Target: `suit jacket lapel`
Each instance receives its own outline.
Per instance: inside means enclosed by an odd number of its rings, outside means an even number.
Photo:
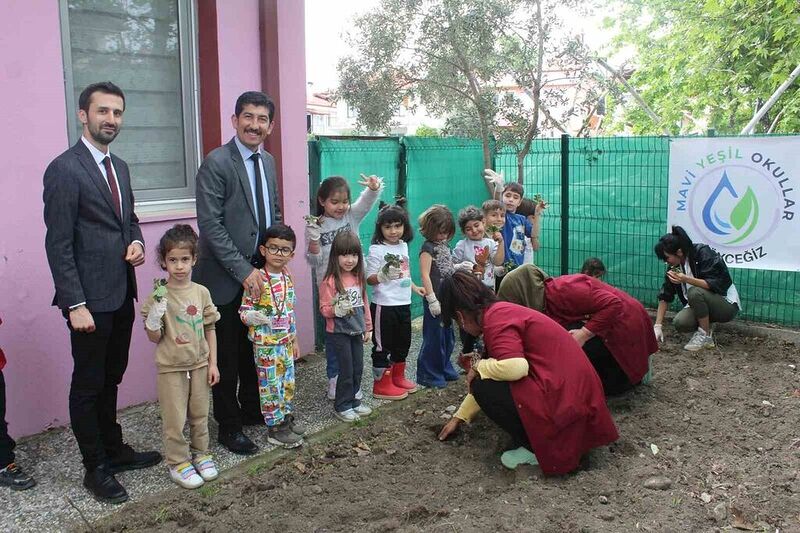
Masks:
[[[117,220],[121,222],[117,216],[113,205],[113,201],[108,184],[99,169],[93,157],[81,140],[79,140],[74,147],[79,160],[88,173],[92,181],[98,189],[100,193],[106,201],[109,207]]]
[[[252,215],[254,220],[258,223],[249,178],[241,156],[234,140],[231,140],[228,144],[229,149],[233,163],[234,168],[239,180]]]

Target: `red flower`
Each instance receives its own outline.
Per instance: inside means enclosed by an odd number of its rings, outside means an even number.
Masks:
[[[191,316],[195,316],[198,312],[198,311],[197,307],[193,305],[189,305],[186,309],[186,313]]]

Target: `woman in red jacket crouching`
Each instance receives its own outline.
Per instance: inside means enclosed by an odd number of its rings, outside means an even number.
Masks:
[[[467,376],[470,391],[453,418],[440,430],[439,439],[444,440],[464,422],[469,422],[480,410],[513,437],[516,448],[502,453],[501,462],[505,467],[514,468],[520,464],[538,464],[546,475],[565,474],[577,468],[581,456],[593,448],[611,443],[619,437],[606,405],[601,382],[581,349],[566,330],[541,313],[515,304],[497,301],[494,293],[469,273],[458,272],[442,281],[440,298],[443,320],[446,325],[455,319],[464,330],[476,337],[483,335],[486,352],[485,358],[474,363]]]
[[[649,316],[641,303],[625,292],[590,276],[579,274],[550,277],[535,265],[523,265],[506,275],[498,292],[499,299],[541,311],[567,329],[586,354],[601,379],[606,395],[620,394],[640,383],[648,383],[650,374],[650,356],[659,350]]]

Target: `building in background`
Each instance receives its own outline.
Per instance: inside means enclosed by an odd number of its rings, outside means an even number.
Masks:
[[[44,253],[42,178],[47,164],[79,139],[80,129],[76,118],[77,96],[88,83],[111,79],[127,94],[122,132],[110,148],[129,163],[146,248],[146,264],[136,269],[141,299],[162,273],[154,259],[155,244],[166,229],[179,221],[195,225],[194,178],[204,154],[233,138],[231,118],[237,96],[246,90],[264,90],[277,101],[277,123],[266,147],[276,158],[286,222],[302,229],[302,216],[308,212],[308,174],[304,101],[305,85],[304,4],[303,0],[156,0],[131,2],[84,0],[28,0],[4,3],[4,15],[0,21],[1,100],[5,126],[0,134],[5,149],[0,152],[3,193],[0,197],[0,315],[4,320],[0,341],[7,356],[6,378],[10,431],[15,437],[69,423],[67,403],[72,361],[67,329],[59,311],[50,305],[55,290]],[[154,349],[141,328],[135,326],[128,368],[120,388],[119,407],[156,399]],[[313,349],[313,334],[310,273],[302,265],[294,271],[298,297],[298,332],[303,352]]]

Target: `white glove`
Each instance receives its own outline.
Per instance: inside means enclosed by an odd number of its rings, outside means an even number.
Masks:
[[[501,173],[497,173],[490,169],[484,169],[484,179],[494,187],[495,194],[501,193],[505,182],[504,177]]]
[[[654,333],[656,338],[658,342],[664,342],[664,337],[663,328],[661,324],[655,324],[653,327]]]
[[[155,301],[150,309],[149,308],[148,314],[145,320],[145,327],[151,331],[160,331],[162,326],[162,319],[166,313],[167,305],[167,299],[162,297],[161,301]]]
[[[353,308],[349,298],[345,297],[340,297],[335,301],[334,306],[334,313],[336,317],[342,318],[347,316],[351,313]]]
[[[441,313],[441,306],[435,294],[431,292],[431,294],[426,295],[426,299],[429,305],[429,311],[433,317],[438,317]]]
[[[270,320],[263,312],[256,310],[249,310],[242,313],[241,317],[244,323],[249,326],[257,326],[269,324]]]
[[[402,276],[402,270],[398,267],[392,266],[388,266],[386,270],[380,269],[377,274],[377,278],[380,283],[385,283],[388,281],[400,279]]]
[[[305,230],[305,237],[307,242],[315,241],[319,241],[321,237],[321,229],[320,225],[307,223]]]
[[[506,270],[504,266],[500,265],[498,266],[494,266],[494,276],[497,277],[501,277],[505,275],[506,274]]]
[[[470,261],[464,261],[454,265],[455,270],[458,271],[472,272],[473,267],[474,263]]]

